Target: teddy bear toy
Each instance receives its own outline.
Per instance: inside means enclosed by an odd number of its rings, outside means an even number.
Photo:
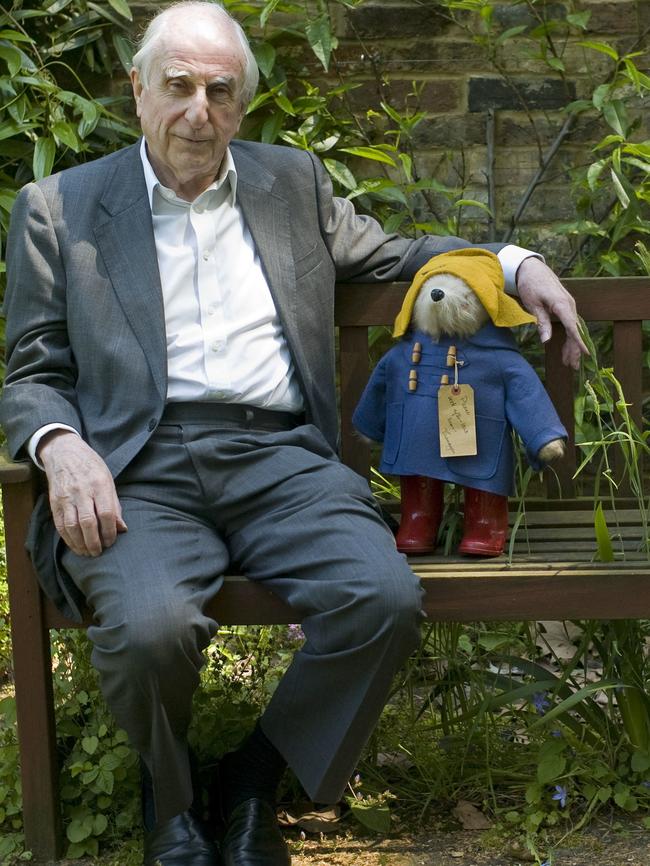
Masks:
[[[451,482],[464,488],[464,526],[459,552],[488,558],[503,553],[508,529],[507,495],[513,492],[514,460],[512,429],[521,437],[529,463],[537,470],[563,454],[567,434],[537,374],[520,353],[509,327],[537,321],[505,293],[503,272],[497,256],[486,250],[468,247],[433,257],[416,275],[396,319],[393,336],[401,339],[378,362],[354,414],[352,423],[363,437],[383,443],[380,472],[399,476],[401,489],[401,521],[396,540],[399,551],[421,555],[434,549],[443,511],[444,482]]]

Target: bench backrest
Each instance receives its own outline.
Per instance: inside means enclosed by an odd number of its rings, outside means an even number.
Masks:
[[[342,458],[360,474],[368,476],[371,449],[353,433],[351,416],[369,376],[368,327],[392,324],[408,287],[406,283],[384,284],[341,284],[337,287],[336,304],[336,322],[339,326],[342,440]],[[630,415],[638,426],[642,426],[643,380],[643,322],[650,320],[650,277],[569,278],[563,282],[575,298],[579,314],[588,323],[613,323],[613,367],[630,407]],[[547,495],[569,497],[575,495],[573,478],[576,468],[574,401],[578,377],[562,364],[561,350],[564,339],[563,327],[555,325],[552,339],[545,346],[545,385],[570,436],[569,446],[563,460],[553,465],[556,475],[549,479]],[[621,494],[629,492],[624,479]]]

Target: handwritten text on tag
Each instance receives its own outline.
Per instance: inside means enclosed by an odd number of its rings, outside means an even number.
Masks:
[[[474,391],[470,385],[444,385],[440,387],[438,395],[440,444],[441,456],[446,457],[471,456],[477,455],[475,410],[474,405]]]

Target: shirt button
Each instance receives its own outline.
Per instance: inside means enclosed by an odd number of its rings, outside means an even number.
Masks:
[[[208,261],[210,259],[210,255],[211,255],[209,251],[204,251],[202,257],[204,261]]]
[[[217,311],[217,307],[214,305],[210,305],[207,311],[209,316],[211,316],[215,315]]]
[[[213,352],[218,352],[222,350],[224,345],[225,344],[221,341],[217,340],[212,343],[211,347]]]

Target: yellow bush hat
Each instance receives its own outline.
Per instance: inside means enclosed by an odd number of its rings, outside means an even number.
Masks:
[[[498,257],[492,252],[478,248],[463,248],[434,256],[417,272],[407,293],[394,325],[393,337],[400,337],[408,330],[416,298],[424,282],[431,277],[440,274],[450,274],[464,280],[476,294],[488,313],[494,325],[501,327],[511,327],[527,323],[536,323],[536,318],[528,313],[511,297],[505,293],[504,275]]]

